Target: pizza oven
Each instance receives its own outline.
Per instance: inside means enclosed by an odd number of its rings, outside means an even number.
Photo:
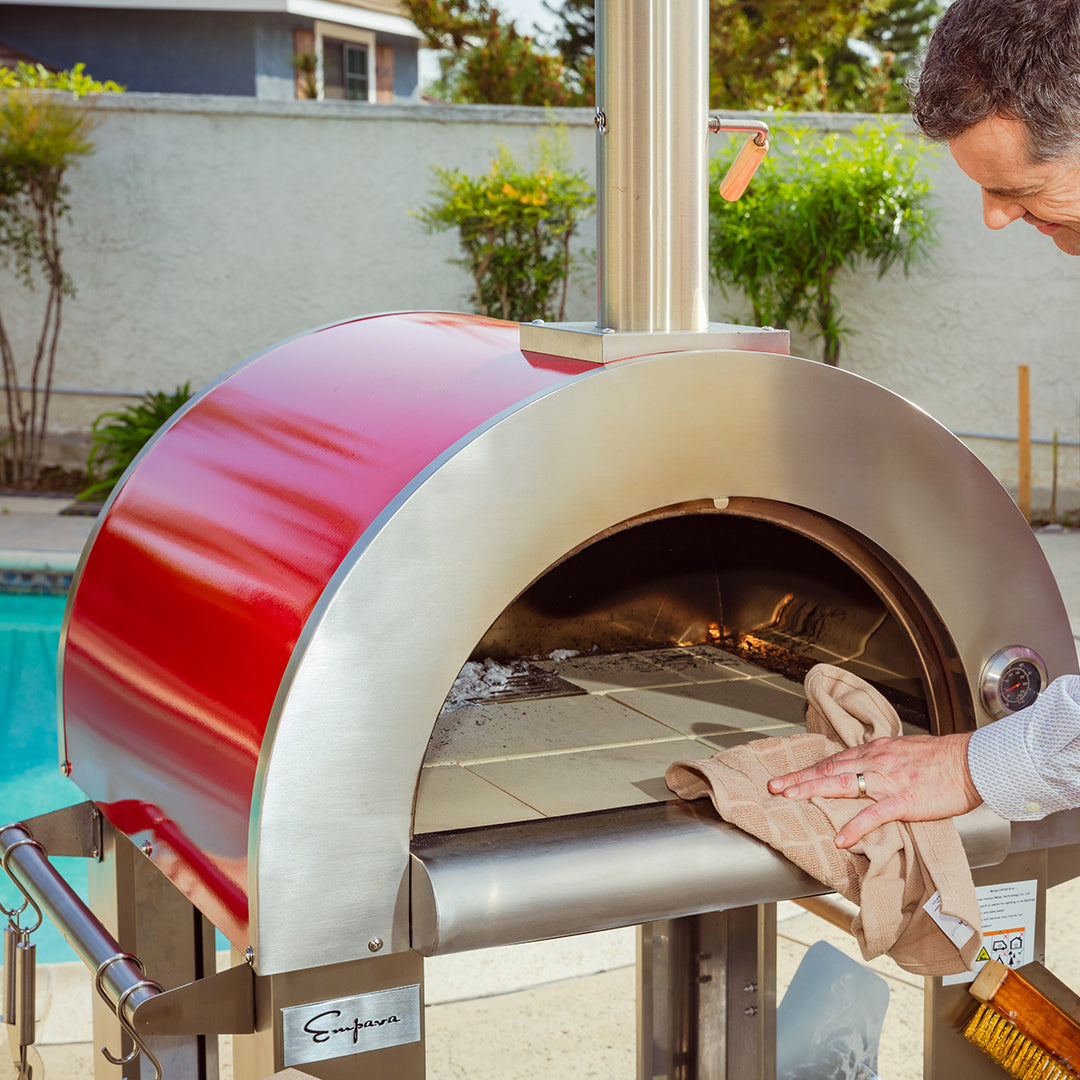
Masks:
[[[640,925],[640,1077],[767,1076],[775,1065],[775,902],[826,891],[776,853],[718,819],[709,806],[676,801],[662,782],[667,763],[803,727],[802,676],[822,660],[865,676],[897,707],[907,731],[964,732],[1001,713],[994,680],[1015,656],[1033,657],[1045,678],[1078,669],[1069,620],[1040,548],[1004,490],[963,445],[916,406],[853,374],[789,355],[785,331],[708,323],[703,248],[707,139],[704,1],[612,0],[599,6],[598,141],[601,176],[599,317],[595,325],[526,326],[444,311],[378,314],[325,326],[265,351],[200,392],[147,447],[100,514],[72,586],[59,659],[61,764],[89,802],[0,832],[5,866],[64,931],[96,975],[102,1040],[133,1055],[122,1074],[211,1075],[214,1033],[234,1032],[237,1077],[263,1077],[290,1065],[316,1076],[424,1076],[423,973],[425,956]],[[1065,874],[1053,852],[1072,835],[1052,825],[1014,829],[983,808],[958,822],[971,865],[1051,883]],[[950,1023],[965,990],[928,979],[928,1075],[980,1075]],[[45,853],[91,859],[90,909],[64,893]],[[213,973],[213,928],[232,943],[234,967]],[[656,163],[680,159],[686,183]]]

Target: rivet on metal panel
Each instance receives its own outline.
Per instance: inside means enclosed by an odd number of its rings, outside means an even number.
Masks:
[[[96,806],[91,809],[91,832],[92,836],[91,845],[91,857],[99,862],[103,861],[104,856],[102,834],[102,823],[103,819],[100,811]]]
[[[726,497],[713,498],[714,507],[719,510],[723,510],[728,507],[730,500]]]
[[[72,771],[72,766],[70,762],[65,760],[60,765],[60,772],[66,777],[70,776]]]
[[[756,1007],[750,1006],[743,1010],[744,1014],[749,1017],[756,1016],[758,1011]]]
[[[383,940],[377,937],[370,940],[368,945],[369,950],[374,953],[379,951],[383,948],[384,944]]]
[[[248,946],[245,951],[245,960],[249,965],[253,963],[254,955],[253,948],[250,946]]]
[[[145,840],[141,846],[141,849],[144,855],[149,856],[152,854],[153,850],[152,844],[149,840]]]
[[[545,325],[545,320],[541,318],[536,319],[532,320],[532,325]]]
[[[594,122],[600,134],[603,135],[607,133],[606,113],[598,105],[595,110]]]
[[[749,993],[757,993],[757,983],[751,982],[744,986],[744,992]]]

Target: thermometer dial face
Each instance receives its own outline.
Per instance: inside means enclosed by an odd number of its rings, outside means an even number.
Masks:
[[[1012,646],[997,653],[989,660],[984,669],[982,679],[982,694],[984,703],[992,716],[999,718],[1016,712],[1033,704],[1048,681],[1046,667],[1041,657],[1033,650],[1020,646]]]
[[[1003,706],[1011,712],[1016,712],[1032,704],[1042,689],[1042,678],[1039,671],[1030,660],[1013,660],[1003,671],[998,689],[998,696]]]

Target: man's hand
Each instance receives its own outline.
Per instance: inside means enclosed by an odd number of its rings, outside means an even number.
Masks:
[[[837,847],[848,848],[877,827],[889,821],[927,821],[951,817],[968,812],[982,803],[970,775],[966,758],[970,733],[941,736],[919,735],[879,739],[842,751],[810,768],[769,780],[770,792],[801,800],[816,797],[860,797],[858,775],[863,775],[866,796],[874,803],[855,816],[834,839]]]

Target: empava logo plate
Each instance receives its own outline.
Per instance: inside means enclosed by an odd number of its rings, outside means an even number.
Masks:
[[[421,1036],[421,997],[419,984],[329,1000],[281,1009],[285,1067],[330,1059],[417,1042]]]

